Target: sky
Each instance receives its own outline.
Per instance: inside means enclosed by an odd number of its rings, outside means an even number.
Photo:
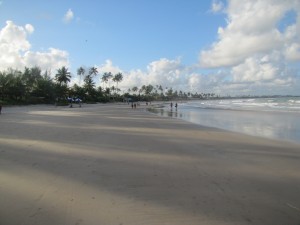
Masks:
[[[155,0],[29,0],[25,1],[15,0],[0,0],[0,72],[10,68],[23,70],[27,67],[39,66],[43,70],[51,70],[51,77],[55,76],[57,69],[66,66],[72,74],[72,83],[83,84],[76,72],[79,67],[97,67],[99,73],[95,80],[97,86],[101,85],[101,77],[104,72],[122,73],[124,78],[118,87],[125,91],[135,86],[139,87],[150,84],[187,92],[212,93],[224,96],[257,95],[300,95],[300,0]]]

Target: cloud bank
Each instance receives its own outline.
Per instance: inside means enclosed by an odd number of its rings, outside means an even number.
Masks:
[[[262,88],[268,88],[271,93],[281,89],[289,90],[294,93],[295,85],[299,87],[299,70],[293,69],[293,65],[300,60],[300,2],[296,0],[288,0],[284,1],[276,0],[256,0],[252,1],[244,0],[229,0],[225,11],[227,19],[227,23],[226,27],[219,27],[218,32],[218,40],[212,44],[210,48],[200,52],[200,64],[202,68],[216,68],[228,71],[227,78],[229,87],[240,87],[241,91],[255,92]],[[293,20],[289,24],[285,23],[287,15]],[[218,9],[215,0],[211,8]],[[281,28],[280,24],[285,24]]]
[[[243,62],[248,58],[256,55],[271,54],[275,51],[281,51],[285,60],[290,60],[288,59],[299,60],[299,20],[300,2],[293,0],[280,1],[276,0],[257,0],[253,1],[241,0],[232,0],[228,2],[228,6],[226,10],[227,16],[227,25],[225,28],[219,27],[218,32],[219,40],[212,44],[210,49],[202,51],[200,55],[200,62],[203,67],[218,67],[235,66]],[[285,15],[290,12],[294,12],[297,18],[296,22],[287,26],[283,31],[279,30],[278,25]]]
[[[23,70],[25,66],[30,67],[39,66],[43,70],[50,70],[54,71],[58,68],[69,65],[69,54],[65,51],[53,48],[49,48],[46,52],[31,51],[31,45],[28,39],[28,35],[31,35],[34,31],[34,27],[30,24],[26,24],[23,28],[22,26],[18,26],[11,21],[7,21],[5,27],[0,30],[0,63],[0,70],[2,71],[8,68],[18,69]]]

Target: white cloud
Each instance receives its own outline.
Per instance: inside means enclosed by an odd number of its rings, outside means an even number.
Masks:
[[[26,24],[25,27],[26,31],[30,34],[34,32],[34,27],[30,24]]]
[[[62,66],[69,66],[68,53],[65,51],[53,48],[49,48],[47,52],[38,52],[30,51],[31,47],[30,43],[27,39],[27,35],[34,32],[34,28],[31,24],[26,24],[25,27],[15,25],[12,21],[7,21],[5,27],[0,30],[0,60],[1,62],[0,67],[0,71],[8,69],[6,68],[11,68],[23,70],[25,66],[29,67],[38,66],[43,70],[49,70],[56,71],[56,69]]]
[[[150,84],[154,86],[160,85],[164,88],[172,88],[177,91],[205,93],[213,93],[220,94],[224,96],[228,94],[232,95],[265,94],[297,94],[300,80],[295,75],[298,71],[293,71],[287,67],[282,61],[282,54],[275,51],[271,54],[262,55],[261,58],[253,57],[248,58],[238,65],[228,69],[212,70],[204,75],[197,67],[191,67],[183,65],[180,59],[171,60],[164,58],[149,63],[145,70],[135,69],[129,71],[125,71],[113,64],[112,60],[107,60],[99,66],[97,66],[99,73],[97,80],[97,86],[101,85],[101,77],[104,72],[111,72],[115,74],[119,72],[123,73],[123,81],[118,85],[124,92],[135,86],[139,87]],[[110,86],[115,84],[110,83]]]
[[[125,91],[135,86],[139,87],[139,88],[143,85],[148,85],[150,84],[154,86],[160,85],[164,88],[173,88],[173,90],[191,91],[196,92],[207,91],[212,86],[206,85],[210,82],[205,81],[199,73],[193,71],[190,67],[184,66],[179,58],[174,60],[163,58],[149,63],[145,70],[138,69],[134,69],[130,71],[124,71],[117,66],[113,65],[112,61],[108,60],[103,64],[97,67],[100,75],[97,85],[100,85],[100,81],[101,77],[104,72],[111,72],[114,74],[121,72],[123,75],[123,81],[119,84],[119,88]]]
[[[145,70],[139,69],[135,69],[128,71],[124,71],[118,66],[113,64],[112,60],[107,60],[102,64],[97,67],[99,74],[95,79],[97,86],[106,87],[101,82],[101,78],[104,72],[111,72],[113,75],[120,72],[123,74],[123,81],[119,83],[118,87],[123,91],[130,89],[135,86],[139,88],[143,85],[148,85],[150,84],[154,86],[161,85],[164,89],[171,88],[178,91],[198,93],[215,93],[223,96],[232,95],[287,94],[297,94],[299,88],[300,80],[297,76],[298,71],[289,69],[282,61],[282,54],[275,51],[271,54],[262,55],[260,58],[254,57],[249,57],[242,63],[229,69],[211,70],[205,73],[199,71],[199,67],[184,66],[179,58],[174,60],[163,58],[149,63]],[[110,86],[115,85],[112,81],[108,85]],[[79,77],[75,82],[79,83]]]
[[[65,14],[63,18],[63,20],[65,23],[69,23],[73,20],[74,16],[74,14],[72,10],[70,9],[68,9],[68,10]]]
[[[154,73],[163,74],[167,73],[174,72],[178,71],[180,69],[181,65],[180,59],[174,60],[169,60],[165,58],[162,58],[162,59],[150,63],[147,68],[148,68],[149,73]]]
[[[161,85],[164,87],[175,87],[180,88],[187,83],[185,77],[184,78],[185,72],[185,67],[182,66],[180,59],[173,60],[165,59],[167,58],[162,58],[162,59],[149,63],[149,64],[146,71],[142,73],[141,72],[140,70],[129,72],[132,74],[137,74],[137,80],[132,80],[128,83],[135,83],[137,87],[137,85],[145,84],[146,85],[150,84],[155,85]]]
[[[112,72],[110,73],[115,74],[123,71],[118,67],[113,65],[113,62],[109,59],[104,62],[106,63],[99,65],[101,66],[96,66],[98,70],[99,73],[102,74],[106,72]]]
[[[27,33],[25,29],[24,28],[20,26],[16,26],[12,21],[7,21],[5,26],[0,32],[1,54],[3,57],[3,53],[8,52],[13,52],[16,50],[20,50],[24,51],[29,49],[31,46],[29,42],[27,41],[26,36],[27,38]]]
[[[264,33],[257,35],[248,35],[238,32],[232,33],[226,29],[221,35],[221,40],[213,45],[211,50],[201,52],[201,65],[205,67],[220,67],[233,66],[243,62],[246,58],[256,54],[263,53],[267,53],[268,51],[280,48],[280,36],[276,30],[272,32],[268,33]]]
[[[297,88],[300,86],[299,67],[294,65],[300,60],[300,3],[298,0],[256,0],[252,1],[244,0],[229,0],[227,8],[223,10],[227,15],[227,26],[218,28],[218,39],[207,49],[200,52],[200,66],[203,68],[209,68],[213,71],[217,68],[224,72],[218,81],[218,74],[214,72],[209,76],[210,78],[206,84],[216,91],[230,94],[260,94],[289,93],[298,94]],[[285,17],[295,15],[295,19],[290,19],[288,23],[284,22]],[[212,82],[215,78],[217,82]]]
[[[126,90],[135,86],[139,87],[143,85],[149,85],[147,84],[158,85],[162,85],[165,87],[180,86],[183,78],[184,72],[187,69],[181,64],[180,59],[173,60],[169,60],[165,58],[156,61],[150,62],[145,72],[139,69],[134,69],[128,72],[124,71],[117,66],[115,66],[111,60],[106,60],[104,64],[97,66],[98,71],[101,77],[104,72],[110,72],[114,74],[121,72],[124,77],[123,81],[119,85],[119,87]],[[99,82],[100,84],[100,79],[96,82]]]
[[[199,74],[193,73],[195,74],[191,74],[188,78],[187,80],[189,88],[188,90],[192,91],[190,92],[195,92],[199,91],[199,87],[201,86],[202,81],[201,77],[202,78]]]
[[[285,55],[288,60],[295,61],[299,61],[300,59],[300,44],[298,43],[292,43],[291,45],[286,47],[285,54]]]
[[[268,62],[260,61],[255,58],[247,58],[244,63],[240,64],[237,66],[233,67],[231,71],[233,76],[233,81],[236,82],[250,82],[265,81],[269,81],[275,78],[276,77],[279,70],[277,67],[272,64]]]
[[[228,0],[227,17],[228,25],[224,28],[220,27],[218,30],[218,40],[209,48],[211,49],[203,50],[200,54],[200,64],[204,67],[208,67],[213,68],[218,67],[235,66],[242,62],[249,57],[252,57],[257,54],[265,54],[275,50],[284,52],[287,49],[299,42],[299,28],[300,24],[299,17],[300,2],[292,0],[281,1],[277,0],[257,0],[253,1],[243,0]],[[296,24],[289,25],[284,32],[280,32],[277,25],[287,12],[294,10],[299,15]],[[287,53],[293,52],[291,57],[287,59],[295,58],[295,54],[292,49],[291,51],[287,51]]]
[[[67,52],[65,51],[53,48],[49,48],[47,52],[34,52],[28,51],[24,54],[23,58],[24,60],[24,64],[29,67],[37,66],[42,67],[40,68],[44,70],[49,69],[55,70],[62,67],[63,66],[68,66],[69,64],[68,56],[69,56]]]
[[[223,2],[215,0],[212,2],[211,9],[211,10],[214,14],[215,13],[222,11],[224,9],[224,5]]]

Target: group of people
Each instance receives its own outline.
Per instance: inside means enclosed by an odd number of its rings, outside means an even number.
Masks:
[[[132,104],[131,105],[132,109],[137,107],[137,104],[132,102]]]
[[[173,109],[173,102],[171,102],[170,105],[171,109]],[[177,102],[176,101],[175,105],[176,111],[178,106]]]
[[[132,109],[138,107],[136,106],[140,106],[140,102],[134,103],[136,102],[131,102],[131,105]],[[146,106],[148,106],[150,104],[151,106],[151,102],[146,102]],[[129,102],[128,103],[129,105]]]
[[[78,98],[72,98],[68,97],[67,99],[70,104],[70,108],[74,107],[73,106],[73,103],[75,103],[79,105],[80,108],[81,106],[82,99],[81,101],[81,99],[77,97]]]
[[[140,104],[138,103],[131,102],[131,105],[132,109],[138,108],[136,107]],[[173,102],[170,103],[171,111],[173,108]],[[175,106],[175,107],[177,111],[178,106],[177,101],[174,106]],[[147,107],[150,103],[151,105],[151,102],[146,102]],[[129,105],[129,102],[128,103]]]

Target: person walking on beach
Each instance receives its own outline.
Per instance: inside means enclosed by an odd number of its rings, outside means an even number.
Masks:
[[[173,107],[173,103],[171,101],[170,105],[171,109]]]
[[[175,105],[176,111],[177,109],[178,105],[176,101]]]

